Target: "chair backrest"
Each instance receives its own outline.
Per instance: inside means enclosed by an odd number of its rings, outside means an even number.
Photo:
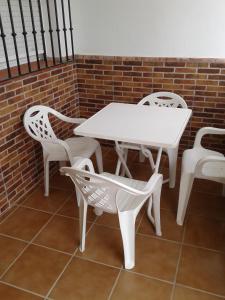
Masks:
[[[37,105],[30,108],[25,112],[24,117],[24,125],[26,130],[28,134],[36,140],[40,142],[46,141],[50,142],[57,139],[57,138],[53,130],[49,121],[48,114],[50,113],[56,116],[57,116],[57,111],[56,111],[51,108],[45,106],[39,105]]]
[[[60,170],[70,176],[75,185],[77,190],[81,193],[83,200],[87,202],[87,204],[100,209],[107,212],[111,213],[115,213],[119,210],[122,210],[123,203],[118,203],[118,199],[121,199],[121,197],[117,197],[118,193],[123,193],[123,199],[129,196],[133,196],[132,200],[134,200],[125,210],[135,209],[142,201],[149,197],[149,193],[142,191],[137,190],[125,185],[105,176],[97,174],[91,172],[78,169],[76,168],[64,167]]]
[[[174,93],[168,92],[156,92],[158,93],[153,93],[143,98],[138,104],[139,105],[148,105],[162,107],[170,107],[179,108],[177,107],[183,108],[187,108],[187,105],[184,99],[180,96]]]

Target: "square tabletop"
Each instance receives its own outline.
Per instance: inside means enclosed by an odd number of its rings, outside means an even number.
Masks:
[[[189,109],[161,107],[142,105],[115,103],[111,103],[98,112],[83,123],[74,129],[74,133],[78,135],[109,140],[161,147],[172,148],[177,146],[193,111]]]

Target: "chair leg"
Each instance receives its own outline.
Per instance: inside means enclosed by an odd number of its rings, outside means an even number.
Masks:
[[[97,216],[101,216],[103,214],[103,210],[99,208],[95,207],[94,210],[95,215]]]
[[[76,195],[78,208],[80,205],[81,200],[82,202],[82,197],[80,192],[79,191],[76,187],[75,185]]]
[[[45,191],[44,196],[48,197],[49,195],[49,162],[47,157],[44,157],[44,185]]]
[[[115,175],[119,176],[120,172],[121,164],[122,164],[119,158],[118,157],[117,164],[115,174]]]
[[[143,163],[145,160],[145,155],[141,152],[143,151],[139,151],[139,162]]]
[[[95,153],[97,163],[99,175],[100,174],[103,172],[103,164],[102,153],[101,146],[99,145],[96,150]]]
[[[155,231],[157,236],[161,236],[162,234],[161,230],[160,211],[160,202],[162,185],[163,179],[161,178],[158,182],[156,187],[148,201],[148,203],[147,214],[150,221],[155,227]],[[154,218],[152,215],[152,207],[153,209]]]
[[[83,199],[80,201],[79,212],[79,217],[80,235],[80,251],[83,252],[84,252],[85,248],[85,243],[86,231],[86,227],[87,209],[87,204]]]
[[[169,186],[170,188],[174,188],[175,187],[176,177],[176,170],[177,162],[178,150],[178,146],[177,148],[169,149],[167,149],[167,151],[169,162]]]
[[[177,224],[179,225],[183,225],[185,215],[191,192],[194,179],[194,178],[193,174],[183,172],[181,176],[180,187],[179,194],[179,198],[177,216]]]
[[[127,269],[131,269],[134,267],[135,263],[135,222],[136,216],[130,212],[126,211],[127,212],[119,212],[119,220],[121,233],[122,237],[124,254],[125,264],[125,268]]]
[[[157,236],[161,236],[162,234],[161,229],[160,212],[160,205],[161,189],[162,185],[161,184],[153,193],[153,211],[154,215],[155,227],[156,234]]]
[[[124,158],[125,162],[127,162],[128,154],[128,149],[124,149]],[[125,169],[123,165],[122,168],[121,176],[125,176]]]

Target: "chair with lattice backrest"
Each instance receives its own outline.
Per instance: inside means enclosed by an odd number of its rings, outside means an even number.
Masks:
[[[91,157],[95,153],[99,171],[101,173],[103,169],[101,148],[99,142],[93,139],[84,137],[77,137],[69,138],[65,140],[58,139],[55,134],[50,123],[49,118],[49,114],[53,115],[59,119],[65,122],[76,124],[82,123],[85,119],[79,118],[72,118],[65,116],[51,108],[42,105],[38,105],[31,107],[25,112],[23,122],[24,120],[24,126],[27,132],[30,136],[36,140],[41,143],[43,151],[44,167],[45,196],[49,196],[49,161],[57,161],[62,162],[69,161],[72,166],[77,156],[87,158]]]
[[[88,159],[79,159],[73,167],[64,167],[60,170],[70,176],[76,187],[77,192],[81,198],[79,207],[80,221],[80,234],[81,238],[80,249],[82,253],[85,249],[85,240],[86,224],[87,210],[88,204],[99,211],[103,211],[113,214],[118,214],[120,227],[122,238],[124,251],[125,265],[126,270],[134,267],[135,263],[135,220],[140,210],[148,199],[149,203],[147,213],[150,220],[155,226],[156,232],[157,235],[161,235],[160,216],[160,198],[162,183],[162,174],[154,174],[147,183],[145,182],[118,176],[109,173],[95,174],[92,162]],[[151,214],[152,209],[153,207],[154,217]],[[88,171],[82,170],[83,169],[88,169]]]
[[[162,107],[181,108],[187,108],[187,105],[184,99],[180,96],[174,93],[168,92],[155,92],[157,93],[153,93],[143,98],[138,104],[139,105],[148,105]]]
[[[187,105],[184,99],[180,96],[174,93],[168,92],[157,92],[149,95],[140,100],[137,105],[146,105],[162,107],[173,108],[187,108]],[[169,161],[169,185],[172,189],[175,185],[176,173],[176,168],[178,151],[178,147],[176,148],[172,148],[168,149],[163,147],[163,151],[167,153]],[[124,159],[127,160],[128,153],[128,149],[139,150],[140,161],[143,162],[145,158],[141,150],[143,150],[140,145],[131,145],[127,143],[120,143],[119,146],[122,149],[124,149]],[[150,161],[153,171],[155,167],[151,153],[150,149],[154,149],[154,147],[148,147],[148,154],[150,154]],[[116,174],[119,175],[121,170],[122,165],[120,160],[118,159],[116,171]],[[124,168],[121,174],[124,175]]]

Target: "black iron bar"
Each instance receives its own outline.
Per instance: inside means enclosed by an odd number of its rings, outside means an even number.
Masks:
[[[4,32],[2,21],[1,14],[0,15],[0,35],[2,39],[4,52],[6,61],[7,69],[8,73],[8,77],[11,78],[11,72],[9,62],[7,48],[5,38],[6,36]]]
[[[74,59],[74,48],[73,33],[72,21],[71,14],[71,9],[70,0],[68,0],[68,6],[69,14],[70,28],[69,27],[71,38],[72,53],[73,61]]]
[[[48,19],[49,27],[50,39],[51,43],[52,55],[53,59],[53,63],[54,65],[56,64],[55,57],[54,47],[53,40],[53,32],[51,20],[51,15],[49,5],[49,0],[46,1],[47,7]]]
[[[57,4],[57,0],[54,0],[55,13],[56,21],[56,28],[58,43],[59,55],[60,59],[60,63],[62,63],[62,54],[61,49],[60,34],[59,24],[58,17],[58,11]]]
[[[32,30],[34,41],[36,56],[37,64],[39,71],[40,69],[40,65],[38,53],[37,38],[36,36],[37,32],[35,28],[35,25],[33,13],[32,1],[30,0],[29,0],[29,4],[31,17],[32,26]]]
[[[67,62],[68,60],[68,49],[67,40],[67,36],[66,32],[67,30],[65,22],[65,17],[64,4],[64,0],[61,0],[62,11],[63,25],[64,38],[65,44],[66,56]]]
[[[27,60],[29,72],[33,71],[31,69],[31,67],[29,53],[28,44],[27,37],[27,33],[25,25],[24,16],[23,11],[22,2],[23,1],[19,0],[20,13],[21,17],[23,31],[22,33],[24,37],[25,48],[26,52]]]
[[[43,49],[43,53],[46,67],[48,66],[48,64],[46,52],[45,36],[45,32],[44,28],[43,23],[42,13],[41,4],[40,0],[37,0],[38,7],[39,13],[39,17],[41,30],[40,30],[42,38]]]
[[[15,31],[13,18],[12,13],[11,4],[10,0],[7,0],[8,7],[10,19],[12,31],[12,34],[14,46],[16,57],[18,71],[19,75],[21,75],[21,71],[19,57],[17,45],[16,35],[17,37],[17,35]]]

